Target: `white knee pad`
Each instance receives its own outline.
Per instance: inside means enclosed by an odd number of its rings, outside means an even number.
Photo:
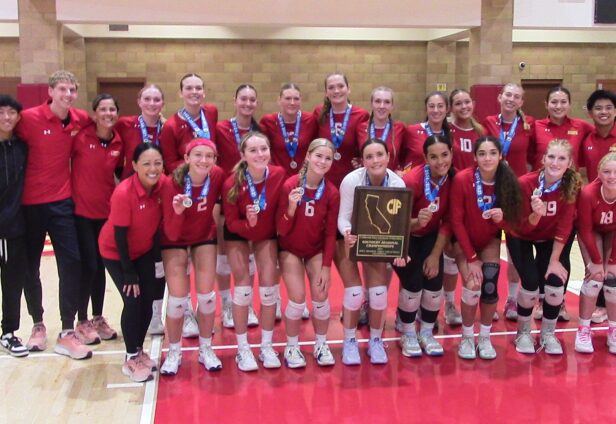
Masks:
[[[355,311],[359,310],[363,302],[363,291],[361,286],[355,286],[349,287],[344,289],[343,305],[347,310]]]
[[[253,291],[251,286],[235,286],[233,294],[233,303],[239,306],[247,306],[252,305],[252,299]]]
[[[443,297],[442,290],[436,291],[432,291],[423,289],[421,299],[421,305],[425,310],[430,311],[436,311],[438,312],[441,306]]]
[[[279,295],[278,293],[279,285],[276,285],[268,287],[260,287],[259,289],[261,304],[264,306],[270,306],[275,305]]]
[[[369,304],[370,308],[376,310],[381,311],[387,309],[387,286],[384,285],[372,287],[368,289],[369,295]]]
[[[197,293],[198,303],[198,311],[203,314],[207,315],[215,312],[216,308],[216,292],[212,291],[208,293]]]
[[[398,306],[402,311],[411,313],[415,312],[419,309],[421,302],[421,292],[412,292],[402,288],[399,293],[399,297]]]
[[[187,301],[187,297],[181,297],[169,296],[167,302],[167,307],[166,314],[171,318],[176,319],[183,318],[185,310],[186,310],[185,306]]]
[[[256,272],[256,262],[254,254],[250,254],[249,257],[249,274],[250,276],[254,276]]]
[[[463,287],[462,295],[461,299],[466,305],[473,306],[478,305],[481,294],[481,291],[479,290],[474,291],[469,289],[465,287]]]
[[[557,306],[557,307],[561,305],[564,299],[564,286],[554,286],[546,284],[544,289],[545,291],[544,301],[548,304],[553,306]],[[605,291],[605,285],[604,288]]]
[[[290,320],[301,320],[302,316],[306,303],[304,302],[300,304],[289,300],[286,307],[285,312],[285,316]]]
[[[612,278],[609,278],[605,280],[603,287],[606,303],[616,303],[616,280]]]
[[[164,270],[163,262],[161,261],[157,261],[159,262],[155,262],[155,278],[159,279],[165,277]]]
[[[445,254],[443,254],[444,262],[444,273],[450,275],[457,275],[459,271],[459,270],[455,261],[455,259],[450,257]]]
[[[533,291],[529,291],[520,286],[517,297],[517,301],[521,307],[529,309],[535,308],[534,307],[537,302],[539,298],[539,288]],[[546,295],[547,293],[547,286],[546,287]]]
[[[228,261],[227,255],[217,255],[216,272],[216,274],[227,276],[231,274],[231,270]]]
[[[312,311],[313,317],[318,320],[329,320],[331,313],[330,304],[327,298],[324,302],[319,302],[313,301],[312,304],[313,309]]]
[[[589,280],[585,279],[582,284],[581,293],[589,297],[593,298],[598,296],[601,289],[603,285],[603,281]]]

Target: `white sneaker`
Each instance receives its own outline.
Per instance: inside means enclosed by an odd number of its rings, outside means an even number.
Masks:
[[[461,341],[458,348],[458,356],[463,359],[467,359],[472,360],[476,359],[476,349],[474,340],[474,336],[466,337],[468,336],[462,336]]]
[[[223,304],[222,313],[222,324],[224,328],[234,328],[234,324],[232,310],[232,302],[228,301],[230,302],[226,302]]]
[[[589,326],[580,326],[576,332],[575,347],[575,351],[582,353],[594,353],[594,347],[593,347],[591,331]]]
[[[554,331],[543,331],[540,336],[540,349],[545,350],[545,353],[552,355],[563,355],[563,350],[562,346],[560,342],[556,337]]]
[[[259,325],[259,321],[257,316],[252,305],[249,305],[248,313],[247,326],[250,327],[255,327]]]
[[[165,360],[163,364],[160,369],[160,373],[164,375],[177,375],[178,369],[181,364],[182,354],[181,349],[169,349]]]
[[[261,350],[259,355],[259,359],[263,364],[264,367],[270,369],[279,368],[281,367],[281,363],[278,357],[278,353],[272,347],[271,343],[261,346]]]
[[[518,319],[517,306],[517,301],[514,299],[509,299],[509,297],[506,301],[504,308],[504,314],[506,319],[508,320],[515,321]]]
[[[607,309],[604,307],[596,307],[596,308],[593,312],[591,318],[591,322],[594,323],[599,324],[604,322],[608,319],[607,314]]]
[[[240,370],[245,372],[254,371],[258,369],[258,365],[252,352],[249,346],[244,347],[239,347],[235,358],[237,365]]]
[[[197,322],[195,317],[191,311],[185,311],[182,332],[182,337],[187,338],[197,338],[199,335],[199,330]]]
[[[443,356],[444,352],[442,345],[436,340],[431,331],[429,332],[421,332],[418,339],[421,347],[425,353],[429,356]]]
[[[280,321],[282,319],[281,300],[279,297],[276,301],[275,318],[276,321]]]
[[[453,326],[457,326],[462,324],[462,316],[453,303],[445,302],[445,321],[447,325]]]
[[[293,369],[298,368],[302,368],[306,367],[306,363],[305,358],[298,346],[286,346],[284,352],[284,359],[287,367]]]
[[[478,340],[477,348],[480,359],[489,360],[495,359],[497,355],[495,350],[492,344],[489,336],[478,336]]]
[[[416,333],[406,333],[401,336],[400,341],[401,352],[403,356],[410,357],[418,357],[422,356],[422,350],[417,337]]]
[[[217,371],[222,369],[222,364],[220,360],[216,355],[213,349],[209,346],[200,346],[199,351],[198,362],[204,365],[205,369],[209,371]]]
[[[304,320],[308,320],[310,317],[310,312],[306,304],[304,307],[304,310],[302,314],[302,319]]]
[[[319,366],[333,366],[336,362],[334,357],[327,343],[321,343],[323,344],[316,345],[314,350],[313,355],[316,361]]]
[[[147,333],[151,335],[163,335],[164,333],[164,326],[160,315],[155,315],[153,314],[148,328]]]
[[[514,343],[516,347],[516,351],[520,353],[527,354],[535,354],[535,341],[530,331],[526,331],[518,330]]]

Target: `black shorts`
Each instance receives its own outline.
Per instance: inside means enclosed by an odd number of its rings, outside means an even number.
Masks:
[[[195,248],[204,245],[217,245],[217,239],[216,238],[194,243],[189,245],[190,244],[174,245],[161,245],[160,248],[162,250],[176,249],[180,249]]]

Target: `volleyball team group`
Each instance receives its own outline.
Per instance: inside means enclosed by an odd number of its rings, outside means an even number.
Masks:
[[[316,338],[311,353],[318,366],[333,366],[336,360],[326,340],[332,305],[342,304],[343,343],[341,360],[344,365],[358,365],[363,361],[356,335],[359,323],[369,325],[368,357],[371,364],[387,364],[388,356],[382,338],[389,296],[397,296],[396,330],[400,332],[400,353],[407,357],[444,355],[443,347],[433,335],[442,306],[446,325],[463,326],[457,353],[463,359],[494,359],[497,355],[489,337],[493,321],[499,319],[497,308],[502,232],[508,250],[506,319],[518,321],[515,349],[522,353],[564,354],[555,330],[557,320],[571,320],[563,302],[571,268],[569,257],[576,234],[586,268],[581,290],[575,351],[593,353],[591,322],[609,321],[607,349],[616,355],[616,261],[614,212],[616,208],[616,94],[601,89],[590,94],[586,107],[593,124],[568,116],[572,100],[566,87],[552,87],[546,95],[547,118],[536,120],[522,112],[523,90],[518,84],[506,83],[497,99],[501,112],[478,123],[473,117],[474,103],[468,91],[432,92],[425,99],[426,120],[409,126],[393,119],[394,92],[383,86],[372,90],[370,112],[350,103],[350,84],[341,72],[328,75],[324,84],[325,101],[311,112],[303,111],[300,87],[290,82],[281,86],[278,111],[256,120],[257,90],[250,84],[239,85],[234,95],[235,116],[219,121],[216,106],[205,103],[204,81],[196,74],[186,74],[179,83],[183,107],[165,120],[161,114],[165,97],[157,85],[147,85],[136,95],[141,115],[119,117],[120,107],[111,95],[101,94],[94,99],[91,114],[73,107],[79,85],[71,72],[58,71],[49,78],[49,101],[26,110],[11,96],[0,95],[0,258],[2,270],[2,346],[15,357],[47,349],[39,269],[46,232],[50,236],[58,266],[61,330],[53,351],[79,360],[91,357],[90,345],[118,337],[103,315],[106,268],[123,300],[121,328],[127,350],[122,372],[137,382],[150,380],[158,366],[143,349],[146,333],[163,334],[162,313],[170,347],[159,372],[175,376],[182,362],[182,337],[199,338],[199,361],[208,371],[221,370],[222,363],[211,346],[218,295],[223,327],[235,329],[238,348],[235,360],[241,371],[281,367],[281,356],[288,368],[305,368],[307,351],[299,348],[301,320],[311,318]],[[413,198],[408,255],[390,262],[355,262],[348,257],[358,237],[350,231],[356,186],[410,187]],[[25,346],[18,337],[22,289],[34,326]],[[282,354],[272,347],[274,324],[283,314],[287,343]],[[333,262],[344,284],[343,299],[329,299]],[[260,348],[257,358],[250,347],[247,327],[261,326]],[[462,281],[460,310],[454,304],[458,274]],[[388,291],[393,272],[400,278],[399,293]],[[532,318],[541,320],[538,340],[531,334]],[[281,314],[280,283],[285,285],[288,300]],[[190,296],[192,279],[196,293],[196,311]],[[253,296],[260,300],[258,319],[253,308]],[[478,339],[474,336],[476,315],[480,318]],[[587,182],[577,172],[584,168]],[[169,293],[163,310],[165,286]]]

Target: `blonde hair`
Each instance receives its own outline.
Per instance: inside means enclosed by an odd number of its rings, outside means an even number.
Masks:
[[[234,183],[227,195],[227,198],[230,202],[235,203],[238,197],[240,188],[245,182],[245,174],[247,167],[247,161],[242,157],[233,168],[232,172]],[[266,135],[257,131],[250,131],[242,136],[239,147],[240,153],[243,153],[246,148],[246,143],[253,138],[259,138],[265,140],[269,148],[270,146],[270,142]]]
[[[471,115],[470,120],[471,126],[478,136],[482,136],[485,135],[485,131],[482,125]],[[449,102],[450,108],[453,108],[454,97],[460,93],[464,93],[470,96],[470,93],[464,89],[456,88],[450,94],[449,98]]]
[[[527,121],[526,116],[522,109],[520,108],[515,112],[519,115],[522,120],[523,124],[524,130],[530,130],[530,125]],[[501,93],[502,94],[508,87],[515,88],[519,89],[522,93],[523,96],[524,92],[524,91],[523,87],[516,83],[510,82],[503,86]]]
[[[612,161],[616,161],[616,152],[610,151],[604,156],[602,158],[599,163],[597,167],[597,171],[599,172],[602,167],[608,162]]]
[[[66,70],[59,70],[51,74],[48,80],[49,87],[53,88],[60,82],[69,82],[74,84],[78,89],[79,85],[76,76],[72,73]]]
[[[332,142],[327,139],[323,138],[317,138],[312,141],[308,147],[307,155],[313,153],[317,148],[321,147],[325,147],[329,148],[332,152],[332,154],[335,154],[336,150]],[[302,166],[299,171],[298,186],[299,187],[303,186],[306,175],[308,168],[309,162],[305,159]]]
[[[561,190],[561,198],[569,203],[573,203],[576,201],[578,193],[581,188],[583,183],[580,174],[572,168],[570,166],[562,176],[560,188]],[[551,148],[562,148],[566,150],[569,156],[570,161],[572,161],[573,155],[573,148],[567,139],[553,139],[548,145],[544,157]]]

